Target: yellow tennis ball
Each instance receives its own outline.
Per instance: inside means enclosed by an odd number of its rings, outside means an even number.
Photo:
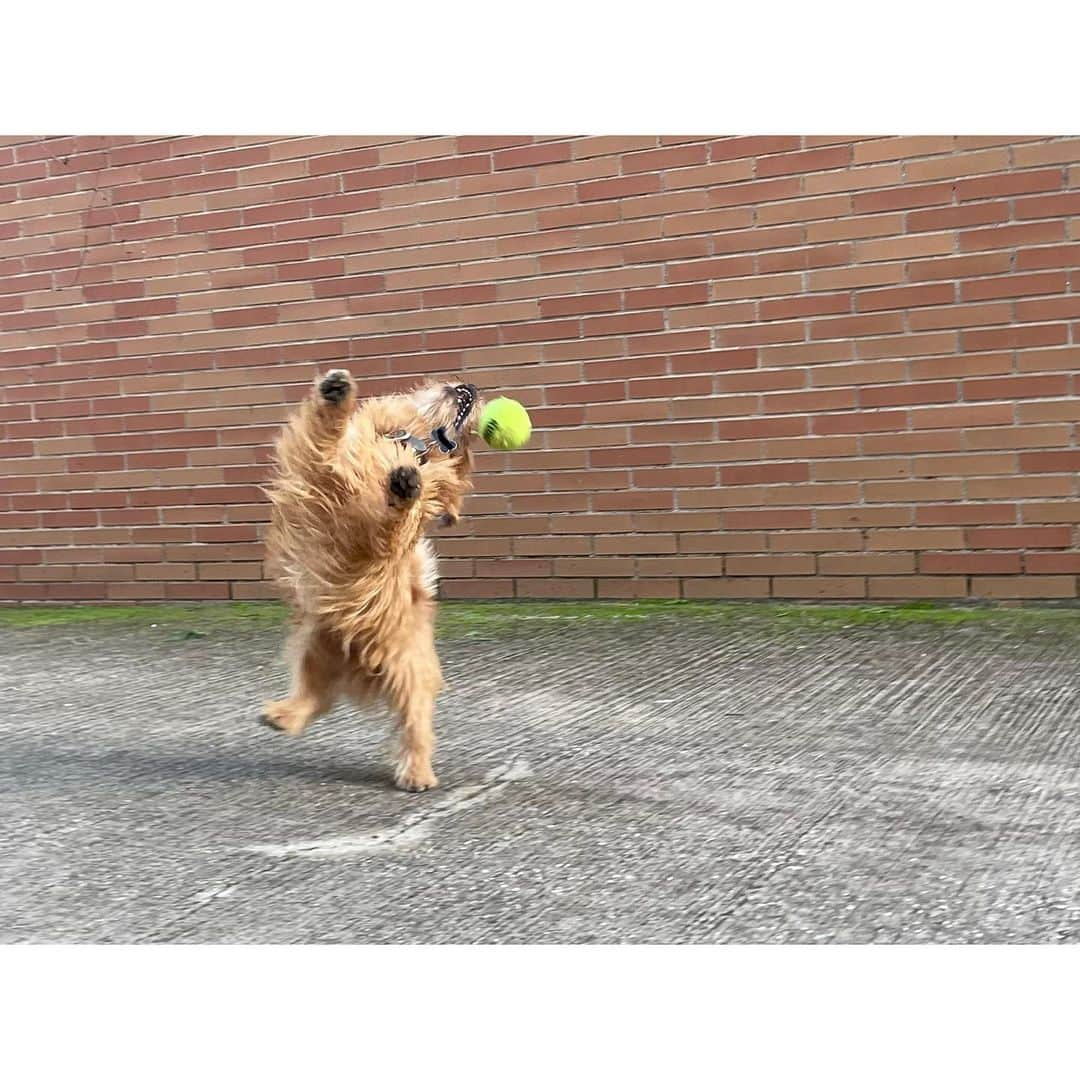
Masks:
[[[481,436],[490,447],[501,450],[517,450],[528,442],[531,435],[532,427],[529,415],[525,408],[517,400],[501,397],[488,401],[479,418],[478,429]]]

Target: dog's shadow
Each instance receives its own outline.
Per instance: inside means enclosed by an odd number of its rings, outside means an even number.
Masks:
[[[352,766],[309,759],[277,757],[264,754],[255,757],[241,748],[223,749],[218,753],[182,753],[150,748],[98,747],[93,749],[40,743],[10,735],[4,739],[0,763],[0,786],[10,792],[60,788],[76,792],[80,787],[123,786],[129,794],[144,791],[149,795],[195,784],[229,787],[262,781],[281,782],[323,787],[330,785],[384,792],[393,791],[392,771],[388,765],[376,763]]]

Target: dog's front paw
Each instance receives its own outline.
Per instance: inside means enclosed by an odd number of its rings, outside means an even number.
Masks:
[[[421,482],[419,470],[412,466],[399,466],[390,473],[388,488],[390,496],[392,502],[400,504],[413,502],[419,497]]]
[[[347,398],[353,387],[353,381],[349,372],[341,369],[334,369],[321,379],[318,385],[318,391],[323,400],[331,404],[339,404]]]
[[[401,790],[412,793],[417,793],[436,788],[439,782],[437,777],[429,766],[409,765],[402,764],[398,769],[395,775],[395,786]]]
[[[289,700],[281,701],[268,701],[264,703],[259,718],[259,722],[269,728],[295,736],[302,733],[306,725],[306,718],[297,712]]]

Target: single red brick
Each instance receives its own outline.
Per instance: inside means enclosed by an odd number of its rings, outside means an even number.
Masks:
[[[954,286],[950,283],[933,283],[924,285],[904,286],[875,290],[862,291],[855,294],[856,307],[859,312],[910,308],[953,303],[955,296]]]
[[[1063,272],[1036,274],[1012,274],[1005,277],[961,282],[961,300],[965,301],[1061,293],[1065,291],[1067,286],[1067,278]]]
[[[361,170],[344,174],[343,181],[345,190],[362,190],[411,184],[416,180],[416,165],[409,163]]]
[[[1020,454],[1020,467],[1022,472],[1029,473],[1054,472],[1065,472],[1074,473],[1080,470],[1080,450],[1059,450],[1055,451],[1038,451]]]
[[[1034,196],[1029,198],[1021,198],[1013,200],[1013,216],[1018,220],[1049,217],[1066,217],[1080,214],[1080,191],[1071,191],[1059,194]]]
[[[1060,244],[1055,246],[1030,248],[1019,250],[1016,254],[1016,270],[1035,270],[1061,268],[1070,269],[1080,264],[1080,244]]]
[[[476,580],[462,579],[442,582],[440,587],[441,595],[448,600],[461,599],[497,599],[512,598],[514,594],[514,584],[512,580]]]
[[[672,579],[661,579],[639,578],[630,580],[624,579],[611,579],[599,578],[597,582],[597,596],[602,599],[631,599],[642,598],[665,599],[678,599],[680,595],[679,581]]]
[[[674,506],[674,497],[672,491],[629,491],[602,492],[596,493],[592,498],[592,505],[595,510],[602,511],[633,510],[671,510]]]
[[[843,168],[851,163],[852,149],[850,145],[838,145],[838,146],[758,157],[756,165],[756,176],[767,177],[794,173],[802,175],[816,171]]]
[[[501,150],[493,155],[494,169],[500,170],[524,168],[567,161],[571,159],[571,144],[567,142],[548,142],[533,145],[519,146],[512,149]]]
[[[915,511],[915,520],[917,525],[971,525],[1016,524],[1017,508],[1012,504],[970,503],[972,504],[950,504],[916,506]]]
[[[781,153],[801,149],[803,139],[798,135],[792,136],[776,135],[778,136],[745,136],[727,137],[710,143],[710,159],[714,161],[729,160]]]
[[[1070,377],[1063,374],[1035,375],[989,379],[977,379],[965,380],[963,384],[965,400],[1014,399],[1033,397],[1051,397],[1064,396],[1070,393]]]
[[[721,184],[709,190],[709,206],[716,207],[755,204],[759,206],[759,223],[769,225],[798,219],[788,215],[797,211],[782,212],[768,218],[760,216],[760,206],[779,200],[796,198],[800,193],[800,179],[793,177],[757,180],[742,184]],[[817,204],[821,200],[811,200]]]
[[[1066,548],[1072,546],[1072,528],[1068,526],[1045,526],[1037,527],[967,528],[966,533],[967,545],[972,548],[1024,549],[1029,548]]]
[[[894,410],[883,410],[875,412],[822,414],[813,418],[813,432],[818,435],[825,435],[879,431],[899,431],[907,427],[908,416],[906,412]]]
[[[1027,573],[1044,574],[1080,574],[1080,552],[1029,552],[1024,555],[1024,568]]]
[[[776,577],[772,582],[772,595],[777,598],[808,599],[858,599],[867,596],[865,579],[858,577],[815,577],[793,578]]]
[[[853,197],[853,209],[855,214],[874,213],[892,210],[909,209],[926,206],[942,206],[951,202],[953,195],[953,185],[949,183],[914,185],[857,193]]]
[[[221,310],[213,312],[212,319],[214,327],[219,329],[233,327],[258,326],[271,324],[277,322],[278,312],[277,307],[251,307]]]
[[[926,577],[911,575],[902,577],[890,576],[877,576],[869,578],[867,595],[871,598],[882,599],[904,599],[917,597],[936,598],[961,598],[967,596],[967,581],[965,577]]]
[[[823,553],[817,556],[819,572],[823,574],[846,576],[860,576],[872,574],[885,575],[898,575],[915,573],[915,558],[912,552],[868,553],[857,553]]]
[[[1018,322],[1025,322],[1075,318],[1080,317],[1080,295],[1070,293],[1070,295],[1019,302],[1015,305],[1015,317]]]
[[[1019,573],[1021,569],[1021,556],[1017,553],[982,553],[938,552],[924,551],[919,554],[919,570],[925,574],[1002,574]]]
[[[672,148],[649,150],[623,155],[621,159],[621,170],[624,175],[635,173],[677,169],[704,164],[709,158],[708,146],[702,144],[689,144]]]
[[[959,397],[959,384],[942,380],[935,382],[916,382],[874,387],[863,387],[859,389],[858,398],[860,406],[864,408],[876,408],[926,404],[944,404],[957,401]]]
[[[572,320],[545,320],[537,322],[526,322],[503,325],[498,332],[498,336],[505,343],[563,340],[580,337],[580,323]],[[436,335],[428,334],[429,343],[433,338],[440,342],[443,348],[456,347],[446,341],[447,335]],[[483,341],[477,341],[472,344],[495,344],[496,335],[481,334]]]
[[[721,420],[716,425],[716,433],[721,440],[730,440],[797,437],[807,434],[809,427],[808,417],[803,416],[778,416],[741,420]]]
[[[515,582],[515,595],[520,598],[530,599],[592,599],[595,595],[595,581],[591,578],[552,578],[548,579],[528,579]]]
[[[658,192],[661,188],[659,175],[650,173],[596,181],[578,184],[578,198],[583,202],[592,200],[621,198]]]
[[[1012,422],[1013,412],[1011,405],[957,405],[942,408],[918,409],[912,411],[911,420],[913,428],[959,428],[984,425],[1008,424]]]
[[[907,215],[906,228],[908,232],[939,231],[945,229],[962,228],[975,225],[986,225],[1007,222],[1009,218],[1009,204],[1007,199],[995,202],[975,203],[959,206],[952,206],[941,209],[914,211]]]
[[[1024,577],[975,577],[971,579],[972,595],[989,599],[1058,598],[1071,598],[1077,595],[1075,575],[1064,576]]]
[[[805,462],[725,466],[720,468],[720,484],[725,485],[790,483],[809,480],[809,465]]]
[[[810,575],[815,573],[817,560],[814,554],[769,554],[729,555],[724,559],[725,574],[736,576]]]
[[[451,177],[481,174],[490,172],[492,168],[492,157],[486,154],[473,155],[444,158],[418,162],[416,166],[416,180],[423,181]]]
[[[345,296],[349,297],[384,292],[386,284],[385,276],[380,274],[354,275],[324,279],[313,282],[312,293],[318,299]]]
[[[1017,247],[1036,244],[1050,244],[1065,240],[1065,226],[1063,221],[1048,221],[967,231],[959,234],[959,250],[964,251],[988,250]]]
[[[378,164],[379,157],[377,149],[368,147],[355,149],[337,153],[314,156],[308,160],[308,171],[312,176],[330,173],[356,172],[356,170],[367,169]]]
[[[1011,350],[1066,345],[1069,339],[1069,330],[1065,324],[1045,324],[1029,326],[1022,325],[986,330],[966,330],[961,335],[961,344],[963,351],[972,353],[999,350]]]
[[[1055,190],[1062,188],[1062,170],[1058,168],[1029,171],[1022,171],[961,180],[956,183],[956,197],[961,202],[977,199],[982,199]]]

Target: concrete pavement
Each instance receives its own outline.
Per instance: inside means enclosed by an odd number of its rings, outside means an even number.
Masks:
[[[1080,938],[1080,612],[1017,613],[946,621],[914,615],[813,615],[766,607],[713,610],[538,608],[518,606],[447,616],[442,648],[449,685],[439,711],[438,791],[408,796],[389,786],[386,721],[340,707],[296,741],[257,725],[258,701],[284,690],[280,629],[272,619],[183,613],[153,624],[154,617],[0,626],[0,941],[174,942],[1068,942]]]

